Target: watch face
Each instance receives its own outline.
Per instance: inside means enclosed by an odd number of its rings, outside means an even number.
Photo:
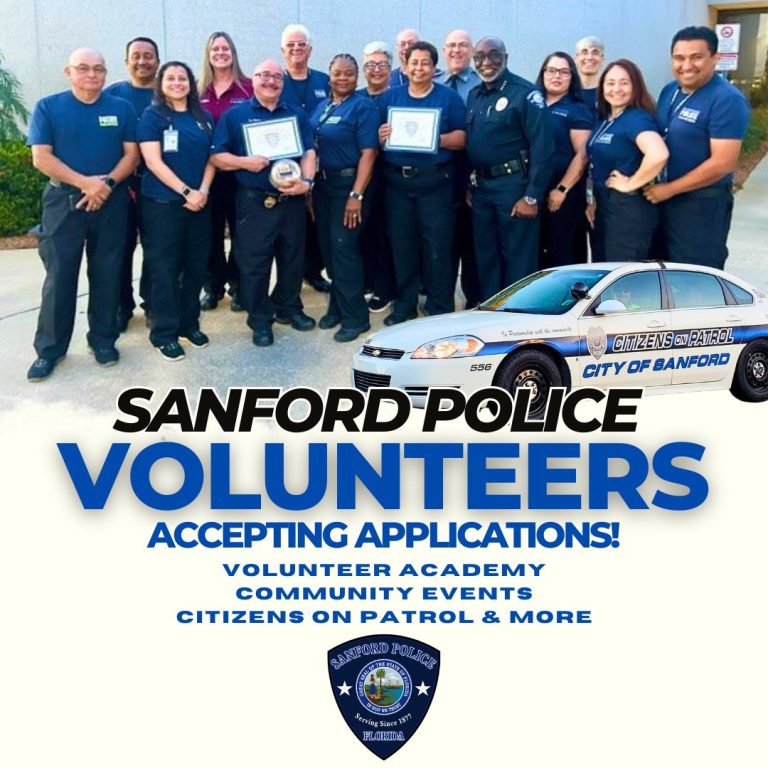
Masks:
[[[537,202],[536,198],[528,197],[530,196],[526,196],[525,195],[524,200],[528,205],[535,205],[538,203]]]
[[[110,177],[106,177],[104,180],[105,184],[111,189],[115,187],[116,183],[114,179]]]

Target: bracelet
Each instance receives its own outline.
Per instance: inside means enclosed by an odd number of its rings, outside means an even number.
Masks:
[[[201,185],[199,189],[200,192],[208,197],[210,189],[207,186]]]

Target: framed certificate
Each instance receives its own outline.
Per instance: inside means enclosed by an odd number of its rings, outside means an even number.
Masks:
[[[439,132],[441,109],[419,108],[389,107],[387,121],[391,128],[391,133],[385,144],[385,150],[429,153],[433,154],[437,153],[439,144]]]
[[[249,156],[263,156],[270,160],[300,157],[304,152],[297,117],[293,117],[245,124],[243,128],[246,151]]]

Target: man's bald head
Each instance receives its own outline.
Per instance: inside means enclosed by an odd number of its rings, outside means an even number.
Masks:
[[[96,100],[104,86],[107,72],[104,58],[100,52],[89,48],[80,48],[72,52],[64,71],[71,84],[73,92],[78,99],[87,102],[92,102]]]
[[[272,107],[277,104],[283,88],[283,74],[281,65],[275,60],[268,59],[261,62],[254,67],[252,79],[254,94],[259,102],[263,105]]]

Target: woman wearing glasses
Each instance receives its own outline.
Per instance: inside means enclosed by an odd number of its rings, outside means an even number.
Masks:
[[[219,172],[215,178],[211,193],[212,224],[213,228],[205,291],[201,304],[202,310],[214,310],[224,295],[228,283],[232,299],[231,309],[236,312],[242,310],[237,293],[239,278],[235,255],[235,209],[236,183],[232,172]],[[200,103],[212,115],[215,125],[228,109],[235,105],[248,101],[253,95],[252,83],[244,74],[240,66],[236,49],[231,37],[225,32],[217,31],[210,35],[206,43],[199,81]],[[225,231],[228,225],[230,236],[230,249],[228,257],[225,252]]]
[[[200,297],[210,245],[211,223],[208,195],[215,171],[208,161],[213,123],[212,116],[201,108],[193,74],[188,66],[182,62],[172,61],[163,65],[158,73],[153,104],[143,114],[138,127],[138,139],[146,167],[141,183],[142,237],[145,262],[149,268],[152,306],[150,341],[167,361],[184,360],[185,353],[179,343],[180,336],[199,349],[208,345],[208,337],[199,329]]]
[[[333,340],[340,342],[351,342],[370,328],[368,310],[364,295],[364,269],[359,247],[360,230],[368,207],[363,205],[366,191],[371,180],[378,144],[378,111],[370,98],[356,91],[358,68],[356,60],[350,54],[338,54],[331,62],[329,71],[331,95],[317,106],[311,119],[319,161],[319,167],[313,199],[322,256],[331,279],[331,294],[326,314],[319,320],[319,327],[326,330],[341,325]]]
[[[558,51],[549,55],[541,66],[536,84],[544,94],[555,141],[554,164],[545,204],[542,208],[540,246],[540,267],[551,267],[586,261],[586,240],[584,236],[577,242],[577,235],[582,232],[583,213],[586,203],[586,183],[585,172],[587,165],[586,145],[593,126],[591,114],[584,102],[575,63],[568,53]]]
[[[640,69],[630,60],[620,59],[607,66],[601,77],[598,95],[598,122],[587,143],[594,189],[594,201],[587,206],[587,218],[595,231],[593,261],[636,261],[648,258],[654,231],[658,222],[658,210],[642,196],[642,188],[653,182],[667,161],[668,151],[655,122],[655,105],[646,87]]]

